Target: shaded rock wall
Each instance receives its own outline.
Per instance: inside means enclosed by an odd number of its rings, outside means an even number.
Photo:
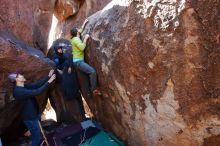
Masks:
[[[163,1],[159,0],[149,1],[130,1],[113,1],[101,11],[90,17],[91,22],[87,25],[86,32],[91,34],[91,39],[87,48],[87,59],[97,70],[100,86],[103,96],[98,98],[86,99],[90,107],[98,120],[102,122],[105,127],[113,131],[131,146],[143,146],[147,145],[151,146],[158,145],[181,146],[217,144],[219,140],[220,131],[219,126],[220,105],[219,92],[219,49],[219,23],[218,23],[220,3],[217,1],[187,1],[183,0],[177,1]],[[212,142],[207,144],[208,140]]]
[[[17,37],[31,45],[33,47],[40,49],[45,52],[46,52],[47,48],[47,42],[50,29],[53,11],[54,10],[55,0],[44,1],[42,0],[15,0],[17,1],[11,0],[1,0],[0,3],[0,15],[1,13],[0,20],[0,30],[3,31],[3,30],[11,33]]]
[[[1,64],[0,69],[0,102],[1,115],[0,124],[0,134],[4,134],[3,133],[7,127],[11,126],[12,122],[19,116],[20,109],[18,105],[14,101],[12,93],[13,85],[8,79],[8,74],[14,72],[18,72],[24,75],[29,83],[37,80],[47,75],[50,69],[54,66],[53,62],[48,59],[42,52],[31,47],[22,41],[15,38],[15,37],[4,32],[0,32],[0,60]],[[48,92],[46,90],[42,95],[37,98],[39,103],[41,112],[43,111],[46,105]]]
[[[12,94],[13,85],[8,79],[8,74],[14,72],[18,72],[24,75],[27,80],[27,83],[35,81],[47,75],[48,75],[50,69],[54,68],[55,64],[40,51],[33,48],[28,45],[22,41],[9,34],[4,32],[0,32],[0,60],[1,64],[0,69],[0,113],[1,117],[0,122],[0,135],[3,135],[4,140],[11,140],[16,137],[21,135],[24,129],[20,115],[20,107],[15,101]],[[57,120],[60,122],[80,122],[84,117],[79,101],[75,98],[72,100],[64,100],[63,96],[61,92],[59,83],[53,83],[49,88],[49,89],[37,97],[38,103],[40,107],[40,112],[43,112],[47,103],[48,97],[50,100],[52,105],[56,112],[57,116]],[[9,129],[13,129],[19,132],[15,133],[13,131],[9,131]]]
[[[12,85],[9,81],[7,77],[10,72],[20,72],[25,75],[28,81],[34,81],[40,78],[48,73],[48,71],[55,65],[40,51],[47,52],[47,41],[50,28],[53,10],[54,8],[55,0],[47,1],[37,0],[33,1],[27,0],[29,1],[17,0],[19,1],[7,0],[1,0],[0,3],[0,58],[0,113],[1,117],[0,122],[0,132],[1,136],[8,138],[8,140],[15,138],[24,132],[24,127],[22,127],[22,121],[19,115],[20,112],[19,107],[14,100],[12,96]],[[47,100],[49,92],[45,91],[42,95],[38,97],[41,112],[44,110]],[[35,50],[40,49],[41,51]]]

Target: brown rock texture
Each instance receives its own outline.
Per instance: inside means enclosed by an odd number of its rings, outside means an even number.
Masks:
[[[58,23],[56,29],[56,38],[63,37],[67,39],[70,39],[70,31],[73,26],[78,27],[80,27],[85,19],[96,12],[100,10],[112,0],[100,0],[102,1],[96,0],[75,0],[70,2],[69,0],[58,0],[58,1],[55,8],[55,13],[58,20]],[[71,8],[70,6],[72,6],[72,10]],[[66,18],[68,19],[63,19]]]
[[[99,80],[99,85],[103,95],[100,97],[90,98],[86,98],[89,105],[96,118],[107,128],[112,131],[124,140],[127,145],[134,146],[190,146],[215,145],[219,143],[220,127],[219,129],[220,117],[220,79],[220,69],[219,71],[220,59],[219,32],[220,2],[215,0],[206,1],[182,0],[162,0],[144,1],[140,0],[130,1],[129,0],[119,1],[114,0],[102,10],[88,18],[90,21],[86,28],[86,33],[91,33],[91,38],[88,45],[86,54],[90,64],[96,68]]]
[[[55,9],[54,13],[55,15],[58,19],[59,20],[61,21],[66,19],[71,16],[75,15],[79,10],[80,6],[83,1],[81,0],[57,0],[55,5]]]
[[[11,33],[29,44],[33,47],[40,49],[46,53],[48,36],[50,30],[53,11],[54,10],[55,0],[46,0],[48,1],[40,0],[19,0],[13,1],[15,0],[1,0],[0,3],[0,31],[6,31]]]
[[[1,117],[0,122],[0,134],[4,133],[6,128],[14,125],[11,125],[18,116],[20,112],[19,107],[14,100],[12,93],[13,85],[8,79],[8,74],[14,72],[18,72],[22,74],[27,78],[27,82],[32,82],[37,80],[48,74],[50,69],[54,66],[53,62],[47,58],[42,52],[33,48],[26,44],[22,41],[15,38],[14,36],[4,32],[0,32],[0,60],[1,64],[0,69],[0,109],[0,113]],[[39,103],[41,112],[43,111],[47,103],[48,91],[45,92],[37,98]]]

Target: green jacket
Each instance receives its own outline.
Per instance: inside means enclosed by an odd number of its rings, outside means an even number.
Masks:
[[[73,37],[70,41],[70,42],[72,46],[73,61],[75,62],[77,61],[84,60],[84,50],[86,46],[86,44],[82,42],[82,40],[78,37]],[[84,29],[80,29],[80,32],[84,31],[82,30]]]
[[[74,63],[75,61],[84,60],[84,50],[86,46],[86,44],[82,42],[82,40],[78,37],[73,37],[70,42],[71,42],[72,47],[73,59]]]

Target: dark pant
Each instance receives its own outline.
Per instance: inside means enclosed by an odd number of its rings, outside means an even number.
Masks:
[[[37,119],[35,120],[25,120],[24,123],[28,129],[31,133],[31,134],[32,145],[30,146],[40,146],[42,137],[41,131],[39,126],[39,122],[38,124],[39,120]]]
[[[91,91],[95,90],[97,85],[97,78],[95,69],[83,61],[76,61],[78,62],[74,62],[74,64],[75,68],[76,68],[85,73],[89,75],[89,79],[91,88]]]

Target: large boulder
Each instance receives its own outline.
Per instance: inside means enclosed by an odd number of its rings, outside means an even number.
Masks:
[[[32,46],[33,47],[40,49],[45,52],[46,52],[47,46],[47,42],[52,20],[53,10],[54,10],[55,0],[50,0],[46,1],[42,0],[16,0],[18,1],[10,0],[1,0],[0,3],[0,31],[5,31],[10,32],[16,36],[18,38],[26,42]]]
[[[56,38],[62,37],[68,39],[70,39],[70,30],[71,30],[73,26],[78,27],[80,27],[85,19],[96,12],[100,10],[110,2],[112,0],[100,0],[102,1],[95,0],[91,0],[87,1],[83,0],[75,0],[70,2],[69,0],[58,0],[57,4],[55,8],[56,16],[58,20],[58,24],[57,25],[55,34]]]
[[[136,146],[159,146],[163,145],[176,146],[205,145],[218,144],[220,135],[220,112],[219,108],[220,102],[220,82],[219,78],[220,72],[220,59],[219,34],[220,26],[218,20],[220,16],[220,2],[214,0],[208,1],[204,0],[200,1],[189,0],[171,1],[158,0],[154,1],[147,1],[143,0],[133,1],[128,0],[120,1],[114,0],[102,10],[90,17],[85,33],[91,33],[91,39],[86,50],[87,58],[88,62],[97,69],[100,89],[103,95],[92,99],[88,97],[86,99],[91,109],[96,117],[105,127],[114,132],[124,140],[127,145]],[[84,93],[84,97],[88,96]]]
[[[9,134],[6,135],[11,136],[20,132],[16,129],[21,127],[20,107],[15,101],[12,94],[13,84],[9,81],[8,77],[9,73],[16,72],[23,74],[26,78],[28,82],[32,82],[37,80],[47,75],[48,75],[50,69],[52,69],[54,65],[52,61],[45,56],[42,52],[33,48],[26,44],[22,41],[15,38],[14,36],[4,32],[0,32],[0,76],[0,115],[1,115],[0,122],[0,135],[4,135],[5,132]],[[42,112],[47,104],[48,94],[48,90],[37,97],[40,107],[40,111]],[[8,128],[13,129],[13,131],[7,131]]]

